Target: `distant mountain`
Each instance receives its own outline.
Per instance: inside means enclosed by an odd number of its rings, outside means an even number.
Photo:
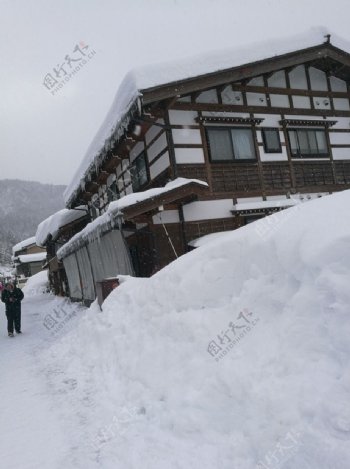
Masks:
[[[44,184],[37,182],[4,179],[6,180],[0,180],[0,263],[6,264],[12,253],[12,246],[22,240],[34,236],[38,225],[41,221],[53,213],[64,208],[63,193],[65,186],[61,185],[56,185]]]

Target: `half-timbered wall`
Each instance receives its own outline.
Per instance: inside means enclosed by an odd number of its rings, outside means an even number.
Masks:
[[[275,195],[286,196],[290,193],[326,193],[346,188],[350,183],[350,116],[349,93],[346,82],[335,77],[328,76],[322,71],[315,68],[301,65],[288,71],[282,70],[267,76],[259,76],[247,82],[233,83],[223,87],[212,89],[182,97],[175,102],[169,111],[169,119],[172,129],[178,176],[201,179],[209,183],[211,193],[206,197],[212,200],[195,202],[184,208],[185,220],[197,220],[205,217],[205,213],[215,213],[218,219],[224,216],[214,199],[222,199],[223,206],[231,207],[235,198],[256,197],[261,201]],[[229,127],[247,126],[253,130],[256,152],[256,161],[234,161],[217,162],[211,161],[206,129],[214,126]],[[326,132],[329,155],[318,157],[293,157],[290,148],[288,133],[294,127],[300,129],[322,129]],[[270,153],[264,149],[263,129],[275,129],[278,133],[280,144],[280,151]],[[248,119],[262,119],[251,124],[237,122],[237,118]],[[216,122],[200,122],[209,117],[218,118]],[[291,119],[298,121],[294,126],[284,124]],[[225,123],[224,118],[233,118],[231,123]]]

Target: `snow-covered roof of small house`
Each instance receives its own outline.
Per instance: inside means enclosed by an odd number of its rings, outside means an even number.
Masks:
[[[73,210],[63,209],[58,211],[41,222],[38,226],[35,238],[37,246],[45,246],[48,238],[51,235],[53,239],[58,235],[60,228],[87,215],[81,206],[79,210]]]
[[[57,251],[57,258],[62,259],[79,248],[81,244],[90,239],[95,238],[101,234],[112,226],[118,226],[116,219],[117,215],[125,215],[126,211],[148,202],[153,201],[157,204],[162,204],[161,198],[173,192],[173,200],[179,199],[179,190],[184,189],[194,190],[195,187],[202,189],[207,189],[208,183],[194,179],[178,178],[171,181],[161,188],[150,189],[142,192],[132,193],[110,203],[106,212],[101,215],[90,223],[82,230],[73,237]],[[151,207],[148,205],[147,210]]]
[[[94,166],[97,166],[113,143],[119,140],[127,129],[134,111],[141,108],[141,103],[144,93],[161,86],[186,82],[196,77],[202,77],[244,66],[305,49],[322,45],[325,41],[325,36],[330,33],[325,27],[315,28],[304,34],[277,41],[269,41],[252,44],[244,48],[236,49],[227,49],[223,51],[211,52],[179,61],[160,64],[155,64],[133,70],[126,75],[120,86],[110,109],[103,123],[88,149],[74,176],[64,192],[64,197],[67,207],[72,202],[80,187],[84,187],[84,180]],[[350,51],[350,44],[332,33],[332,45]],[[179,86],[179,94],[181,94],[181,86]]]
[[[17,252],[22,250],[23,249],[36,244],[36,240],[35,236],[33,236],[22,241],[13,246],[12,250],[14,254]]]
[[[19,263],[23,264],[35,262],[41,262],[46,259],[47,253],[45,252],[41,252],[39,253],[27,254],[23,255],[19,255],[16,259],[16,262],[18,259]]]

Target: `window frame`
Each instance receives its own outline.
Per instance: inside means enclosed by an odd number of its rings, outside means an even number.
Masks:
[[[296,159],[319,159],[317,158],[324,159],[329,159],[331,155],[329,143],[326,128],[320,128],[298,127],[288,127],[287,130],[288,141],[290,152],[291,158]],[[322,132],[324,136],[325,140],[327,153],[316,153],[304,155],[301,155],[299,141],[296,133],[297,138],[297,142],[299,147],[298,154],[293,153],[290,136],[290,132],[299,132],[297,131],[316,132]],[[317,139],[315,139],[315,140],[317,144]]]
[[[135,159],[130,166],[130,170],[131,184],[133,191],[133,192],[137,192],[147,184],[148,184],[149,180],[149,173],[148,169],[147,156],[145,151],[142,151]],[[144,159],[144,162],[146,178],[145,182],[141,183],[140,182],[140,175],[138,166],[138,161],[142,159]],[[135,183],[135,173],[136,174],[137,186]]]
[[[208,126],[205,126],[205,131],[207,147],[209,158],[210,163],[215,164],[230,164],[235,163],[240,164],[257,162],[258,158],[256,146],[256,135],[254,135],[254,130],[252,126],[221,126],[212,125]],[[236,159],[235,157],[233,143],[231,135],[231,130],[236,130],[234,129],[240,130],[238,129],[250,130],[251,132],[253,146],[255,155],[254,158],[240,159]],[[232,159],[228,160],[229,159],[213,159],[212,152],[210,145],[210,141],[209,134],[210,130],[214,130],[225,131],[230,133],[230,141],[231,145]]]
[[[279,128],[275,127],[263,127],[259,130],[261,130],[262,138],[263,143],[264,153],[268,153],[273,154],[282,153],[282,147]],[[278,138],[279,148],[278,150],[274,150],[268,149],[268,143],[266,138],[265,131],[275,131],[277,134]]]

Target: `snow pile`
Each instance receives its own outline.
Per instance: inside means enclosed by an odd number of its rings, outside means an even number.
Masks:
[[[119,88],[110,110],[70,183],[63,194],[67,206],[71,200],[91,168],[95,167],[95,162],[99,163],[99,158],[103,159],[105,149],[110,146],[110,138],[117,142],[128,127],[133,109],[135,110],[140,107],[139,99],[144,91],[167,84],[173,84],[182,80],[188,80],[192,78],[221,71],[292,52],[302,49],[319,45],[325,41],[325,35],[330,33],[327,28],[322,27],[311,30],[304,34],[277,41],[268,41],[251,44],[245,48],[235,49],[229,49],[203,54],[180,61],[158,64],[154,64],[133,70],[126,75]],[[332,33],[331,38],[332,44],[346,51],[350,51],[350,44]]]
[[[78,248],[81,242],[87,241],[88,239],[92,239],[96,232],[99,236],[99,230],[104,230],[104,227],[110,223],[114,224],[114,220],[117,214],[122,214],[122,210],[144,201],[151,200],[157,196],[163,195],[175,189],[187,186],[189,184],[193,183],[207,187],[208,183],[195,179],[190,179],[179,177],[174,180],[169,182],[162,188],[155,188],[144,191],[129,194],[117,200],[110,203],[106,212],[101,215],[87,225],[85,228],[75,235],[57,251],[57,258],[62,259],[65,257],[71,252]]]
[[[250,469],[254,468],[343,469],[350,467],[350,340],[350,288],[350,218],[346,216],[350,202],[350,190],[291,208],[274,215],[276,222],[271,226],[266,218],[223,235],[175,261],[150,279],[123,278],[123,282],[105,301],[101,313],[95,303],[72,331],[45,356],[53,369],[65,370],[65,379],[74,379],[77,384],[69,396],[64,418],[71,419],[74,406],[80,410],[77,425],[84,425],[90,434],[81,453],[81,467],[112,469],[176,469]]]
[[[49,287],[48,280],[48,271],[44,270],[28,278],[26,283],[22,290],[25,296],[26,297],[39,295],[47,292]]]
[[[35,236],[26,239],[13,246],[12,250],[14,254],[19,251],[32,245],[34,245],[36,244],[36,240]]]
[[[50,235],[54,240],[58,233],[60,228],[81,218],[86,215],[86,209],[84,212],[83,207],[78,207],[78,209],[74,210],[63,209],[55,213],[41,222],[38,226],[37,231],[35,236],[36,244],[39,246],[45,246],[46,243]]]

